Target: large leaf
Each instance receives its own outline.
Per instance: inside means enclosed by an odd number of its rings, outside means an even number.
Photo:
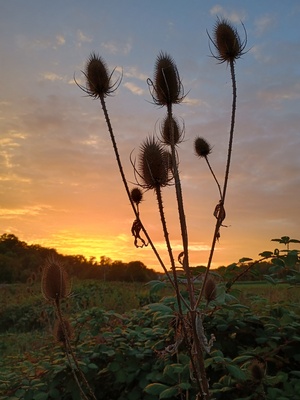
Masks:
[[[169,389],[169,386],[159,383],[152,383],[148,385],[147,385],[144,390],[147,393],[153,395],[160,395],[164,390]]]

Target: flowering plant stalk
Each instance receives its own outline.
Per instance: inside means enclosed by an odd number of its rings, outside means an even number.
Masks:
[[[183,101],[185,97],[182,82],[176,64],[171,56],[163,52],[159,54],[156,61],[153,80],[148,79],[148,84],[154,104],[166,109],[166,114],[161,125],[159,140],[153,137],[146,139],[141,146],[138,162],[131,160],[138,186],[130,190],[123,168],[117,145],[116,139],[108,113],[105,99],[115,91],[119,85],[121,80],[113,81],[114,70],[110,73],[103,59],[93,53],[88,60],[84,73],[86,80],[86,87],[78,85],[90,96],[99,100],[102,108],[123,184],[135,216],[131,231],[135,239],[134,244],[141,247],[150,245],[159,263],[163,269],[176,294],[178,309],[176,316],[178,322],[175,329],[175,337],[179,337],[174,345],[176,352],[184,339],[190,358],[190,370],[191,380],[196,383],[198,392],[197,399],[210,400],[209,385],[204,362],[205,354],[209,353],[214,341],[214,336],[209,341],[206,337],[203,322],[204,313],[200,306],[201,298],[205,297],[207,304],[216,298],[216,286],[209,273],[217,241],[220,237],[220,230],[225,218],[225,201],[227,192],[231,162],[235,121],[237,91],[235,73],[235,63],[244,53],[247,40],[242,41],[236,29],[226,19],[217,19],[211,40],[216,52],[213,56],[221,63],[227,63],[230,67],[233,93],[230,129],[227,158],[223,185],[221,186],[211,167],[208,157],[211,152],[211,147],[204,138],[195,138],[194,147],[197,156],[205,159],[214,180],[217,185],[220,198],[214,213],[216,223],[209,257],[200,292],[196,291],[190,265],[188,233],[180,175],[178,167],[179,161],[178,149],[185,129],[181,128],[177,118],[173,114],[173,107]],[[172,184],[175,186],[178,217],[182,242],[182,251],[178,258],[184,272],[187,284],[188,300],[181,293],[176,265],[166,218],[164,211],[163,194],[163,188]],[[155,192],[162,228],[170,262],[170,272],[162,260],[147,230],[142,222],[140,214],[140,206],[144,192],[151,190]]]

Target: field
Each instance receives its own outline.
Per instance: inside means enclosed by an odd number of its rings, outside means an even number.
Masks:
[[[123,358],[117,357],[118,363],[112,359],[123,345],[124,352],[130,351],[134,366],[136,360],[155,356],[150,351],[155,346],[155,352],[162,350],[166,343],[158,343],[158,335],[168,344],[171,340],[170,322],[172,318],[170,311],[174,302],[171,290],[167,288],[155,293],[151,292],[149,285],[134,283],[91,281],[74,281],[72,294],[64,306],[63,312],[72,322],[75,339],[75,347],[84,368],[92,380],[102,379],[94,374],[99,368],[103,374],[113,374],[121,390],[116,398],[117,388],[112,395],[108,390],[105,399],[123,399],[121,392],[125,393],[126,379],[121,373],[118,366],[124,362]],[[220,291],[214,305],[206,319],[207,330],[217,335],[216,349],[211,353],[212,357],[207,359],[207,365],[213,379],[219,381],[221,372],[211,365],[218,357],[224,357],[223,364],[244,354],[245,360],[255,357],[268,359],[268,368],[272,368],[273,377],[278,375],[276,369],[284,371],[285,358],[294,352],[296,355],[292,369],[279,379],[286,380],[292,371],[291,397],[298,390],[300,382],[295,371],[300,369],[300,305],[299,286],[291,287],[287,284],[273,285],[261,282],[253,283],[237,283],[228,296],[228,301],[223,300],[224,290]],[[4,394],[3,399],[30,399],[39,400],[60,398],[67,399],[77,399],[76,395],[69,387],[61,398],[61,375],[64,370],[73,386],[72,374],[63,362],[64,358],[60,346],[53,337],[53,326],[55,318],[53,307],[44,300],[41,294],[39,283],[29,285],[22,284],[2,285],[0,291],[0,389]],[[157,399],[161,398],[150,393],[141,398],[141,390],[127,388],[129,399]],[[247,332],[247,341],[241,337],[235,352],[232,347],[228,347],[228,340],[240,332]],[[145,386],[154,380],[150,373],[154,366],[146,362],[144,368],[149,368],[144,374],[141,370],[139,380],[145,379]],[[49,371],[57,385],[52,387],[51,395],[43,378]],[[238,381],[246,379],[236,373],[228,382],[223,382],[229,393],[234,379]],[[271,400],[272,389],[283,390],[284,382],[279,385],[274,381],[268,392]],[[128,349],[128,334],[138,345],[136,351],[132,343]],[[250,336],[255,334],[255,348],[250,351],[254,337]],[[286,354],[281,354],[285,345]],[[273,351],[276,358],[270,356]],[[241,369],[246,368],[243,362]],[[233,295],[237,298],[233,302]],[[276,348],[276,341],[280,342]]]

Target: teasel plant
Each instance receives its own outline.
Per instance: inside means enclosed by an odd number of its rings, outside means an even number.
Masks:
[[[111,121],[109,115],[106,103],[106,98],[114,94],[114,93],[121,83],[122,76],[114,81],[113,80],[115,69],[110,73],[104,59],[95,53],[92,53],[87,62],[84,71],[82,71],[86,81],[85,87],[78,83],[74,76],[75,82],[79,88],[89,96],[100,101],[101,106],[114,151],[118,167],[125,190],[135,216],[135,219],[132,225],[131,231],[134,238],[134,243],[136,247],[142,247],[150,245],[160,265],[161,266],[173,287],[175,288],[175,285],[161,257],[142,222],[140,218],[139,205],[141,202],[143,194],[140,191],[141,197],[137,202],[135,199],[135,195],[137,195],[137,191],[131,191],[129,188],[128,182],[125,175],[118,148],[116,139]],[[141,236],[142,232],[145,236],[146,240]]]
[[[130,190],[123,168],[116,139],[106,105],[106,98],[114,94],[120,84],[122,76],[118,79],[114,79],[115,71],[109,72],[105,61],[93,52],[88,60],[83,72],[86,82],[84,87],[75,80],[78,86],[89,96],[100,101],[123,184],[135,216],[131,230],[136,248],[150,245],[158,261],[175,291],[178,305],[177,317],[187,346],[191,362],[191,376],[198,388],[197,400],[210,400],[209,383],[206,374],[204,361],[205,353],[209,353],[215,339],[213,335],[209,341],[206,336],[203,324],[204,311],[200,307],[203,295],[207,305],[216,298],[216,284],[210,277],[210,270],[216,244],[220,237],[220,230],[225,219],[225,201],[227,192],[233,145],[233,139],[235,124],[237,89],[235,73],[235,63],[245,52],[247,37],[244,25],[245,41],[241,40],[238,32],[228,20],[218,18],[212,35],[208,34],[210,42],[215,50],[210,47],[212,55],[218,62],[227,64],[230,68],[232,87],[232,98],[231,117],[228,148],[223,185],[221,186],[209,162],[209,156],[212,149],[208,142],[203,138],[197,137],[194,142],[194,151],[200,159],[204,158],[216,184],[220,198],[214,212],[216,223],[210,253],[200,292],[196,292],[190,266],[188,233],[181,182],[178,165],[179,161],[178,148],[183,139],[185,127],[181,127],[173,112],[174,106],[181,104],[185,98],[184,88],[174,59],[168,54],[164,52],[159,53],[155,64],[153,81],[148,78],[147,82],[153,102],[157,106],[167,111],[160,127],[160,138],[150,137],[141,144],[138,162],[130,157],[133,167],[137,186]],[[171,185],[175,187],[178,216],[182,241],[182,251],[178,257],[187,281],[188,300],[181,294],[170,236],[168,230],[162,194],[163,188]],[[171,266],[171,273],[163,261],[141,219],[141,204],[143,200],[144,193],[151,190],[155,192],[162,228]],[[175,343],[174,348],[178,348],[179,343]],[[180,344],[182,339],[180,334]]]
[[[50,256],[45,262],[42,275],[41,284],[41,290],[45,299],[53,305],[55,309],[56,317],[53,332],[56,341],[62,344],[75,381],[79,389],[81,397],[85,400],[96,400],[94,393],[80,367],[77,359],[72,347],[71,340],[73,332],[70,322],[63,315],[61,305],[64,300],[68,299],[71,294],[71,282],[61,261],[55,256]],[[84,390],[84,386],[87,391],[88,396]]]

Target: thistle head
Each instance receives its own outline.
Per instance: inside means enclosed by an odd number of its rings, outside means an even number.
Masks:
[[[203,138],[201,137],[197,137],[194,142],[194,147],[196,154],[199,158],[206,158],[211,152],[211,147],[207,141]]]
[[[138,206],[141,202],[143,198],[143,194],[140,188],[136,187],[132,189],[130,194],[131,196],[132,201]]]
[[[41,283],[42,292],[46,300],[58,303],[63,299],[67,298],[70,294],[71,290],[71,284],[63,265],[59,259],[52,257],[47,260],[43,270],[42,280]]]
[[[170,181],[170,172],[171,170],[169,153],[165,151],[162,145],[157,141],[153,138],[147,138],[142,145],[140,154],[139,158],[138,173],[143,182],[141,185],[147,189],[158,189],[156,188],[167,186]]]
[[[162,139],[162,142],[167,145],[172,145],[172,144],[176,145],[180,143],[182,139],[183,136],[184,128],[180,128],[177,118],[166,115],[160,127],[160,131]]]
[[[90,96],[94,98],[104,98],[109,95],[110,95],[115,91],[119,84],[118,80],[113,83],[112,81],[112,77],[114,70],[110,73],[104,60],[99,56],[92,52],[87,62],[83,73],[86,79],[86,87],[81,86],[77,84],[78,86]]]
[[[260,360],[254,360],[251,365],[250,369],[252,377],[255,381],[262,381],[265,375],[265,367],[264,363],[259,361]]]
[[[212,55],[221,63],[225,62],[230,63],[234,62],[243,55],[247,42],[247,37],[245,28],[243,24],[245,35],[244,41],[242,41],[236,28],[227,20],[218,18],[213,31],[213,37],[209,37],[215,48],[218,53]]]
[[[183,92],[183,88],[178,71],[177,67],[174,61],[171,56],[165,53],[161,52],[158,56],[156,61],[154,75],[154,83],[150,79],[148,82],[153,86],[152,97],[155,103],[156,104],[162,106],[169,106],[180,103],[184,97]]]
[[[207,302],[210,302],[216,299],[217,291],[217,287],[214,279],[210,278],[208,278],[205,284],[204,292],[205,300],[206,298]]]

